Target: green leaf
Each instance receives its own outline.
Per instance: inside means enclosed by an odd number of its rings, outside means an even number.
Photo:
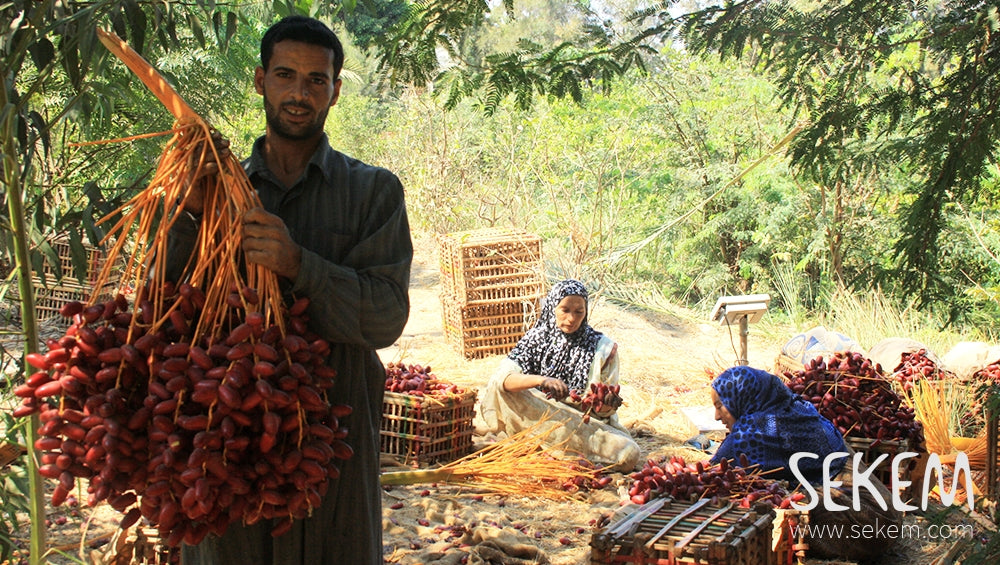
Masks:
[[[39,112],[33,110],[28,113],[28,120],[31,124],[38,137],[42,142],[45,155],[48,158],[51,148],[51,141],[47,125],[44,119]]]
[[[80,60],[79,53],[90,53],[90,39],[97,36],[93,33],[78,34],[76,23],[66,25],[66,31],[60,39],[60,64],[67,75],[74,90],[78,91],[82,89],[83,78],[87,65]],[[75,37],[79,41],[70,41],[67,37]]]
[[[127,27],[124,15],[121,11],[112,11],[109,15],[113,32],[121,38],[127,38]]]
[[[89,268],[89,255],[83,244],[80,231],[75,229],[70,229],[67,232],[74,277],[82,284],[86,282]]]
[[[215,11],[212,15],[213,31],[217,40],[221,43],[223,40],[222,25],[223,25],[221,12]]]
[[[236,35],[238,24],[238,15],[234,12],[228,12],[226,15],[225,43],[228,47],[228,42]]]
[[[189,13],[187,18],[190,29],[199,46],[204,48],[206,45],[206,41],[201,24],[195,13]]]
[[[29,50],[32,60],[36,67],[40,71],[50,64],[55,57],[55,50],[53,44],[45,37],[41,37],[29,46]]]
[[[136,0],[126,0],[124,6],[129,28],[131,32],[129,36],[129,44],[140,54],[144,53],[145,42],[147,31],[147,19],[146,15]]]
[[[278,18],[286,17],[292,14],[292,9],[287,3],[282,0],[274,0],[272,4],[272,8]]]

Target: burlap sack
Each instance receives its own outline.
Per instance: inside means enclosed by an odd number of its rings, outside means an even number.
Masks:
[[[872,362],[880,365],[884,374],[891,374],[901,364],[903,353],[912,353],[925,349],[927,358],[939,365],[940,361],[927,345],[913,339],[900,337],[889,337],[874,345],[868,352],[867,356]]]
[[[986,366],[1000,360],[1000,346],[982,342],[959,342],[941,357],[941,367],[962,379],[967,379]]]

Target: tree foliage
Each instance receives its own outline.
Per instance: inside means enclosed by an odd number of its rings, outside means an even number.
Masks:
[[[403,0],[370,0],[359,5],[356,10],[343,14],[344,27],[352,36],[355,44],[364,51],[368,51],[379,43],[386,30],[398,23],[407,12],[407,3]]]
[[[408,83],[420,86],[432,85],[446,95],[448,108],[453,108],[462,98],[478,96],[487,115],[494,113],[499,105],[511,98],[520,109],[528,109],[535,94],[582,101],[582,90],[594,85],[608,90],[614,80],[631,69],[642,67],[641,53],[655,53],[638,42],[619,42],[609,22],[600,21],[589,14],[580,34],[572,41],[565,41],[553,46],[543,45],[526,37],[519,40],[512,50],[483,54],[482,59],[468,60],[462,47],[469,31],[489,24],[494,9],[491,4],[482,0],[426,0],[414,4],[408,14],[391,32],[379,58],[379,68],[391,83]],[[501,7],[509,17],[514,17],[514,0],[504,0]]]
[[[224,68],[241,16],[225,7],[207,3],[190,5],[129,0],[92,2],[16,0],[0,5],[0,19],[11,22],[0,37],[0,75],[5,79],[0,92],[3,185],[0,199],[6,199],[15,181],[25,201],[34,270],[41,273],[41,263],[46,260],[60,276],[59,263],[49,242],[54,235],[66,234],[80,263],[79,276],[85,268],[83,238],[95,243],[104,236],[96,221],[119,206],[151,170],[159,153],[157,142],[89,147],[74,147],[74,142],[111,138],[171,129],[170,117],[129,72],[111,58],[95,36],[98,25],[112,30],[157,64],[168,81],[190,83],[195,105],[208,116],[222,115],[223,105],[236,99],[217,96],[219,91],[232,91],[231,84],[197,68],[207,60]],[[12,263],[13,235],[8,226],[3,232],[0,260],[8,266]],[[187,58],[170,60],[171,51],[188,52]]]
[[[253,64],[260,31],[276,16],[302,12],[344,25],[393,90],[387,102],[425,88],[443,98],[445,110],[454,112],[471,98],[486,115],[507,119],[506,104],[517,113],[560,98],[587,104],[625,83],[633,71],[653,77],[687,76],[670,65],[677,50],[759,66],[776,82],[785,126],[771,129],[761,139],[775,141],[800,118],[808,124],[790,147],[795,177],[758,185],[752,178],[703,210],[701,231],[676,251],[713,250],[726,269],[719,282],[735,277],[750,285],[762,272],[739,263],[752,255],[760,269],[771,262],[755,244],[779,219],[746,217],[747,210],[779,193],[785,202],[800,202],[807,218],[786,216],[795,225],[813,218],[822,220],[796,267],[812,277],[833,276],[851,284],[901,283],[931,299],[956,295],[962,284],[954,269],[992,273],[992,267],[939,242],[954,224],[954,204],[974,209],[993,193],[985,183],[997,146],[997,10],[986,3],[913,1],[767,2],[638,2],[630,18],[615,17],[608,3],[458,0],[372,0],[338,3],[286,0],[265,3],[155,2],[140,0],[12,0],[0,6],[0,17],[13,22],[2,33],[3,104],[9,143],[4,146],[5,162],[27,186],[37,246],[44,253],[44,232],[60,225],[81,225],[91,237],[100,235],[89,218],[138,186],[157,156],[158,141],[137,142],[127,147],[68,148],[66,141],[107,138],[170,128],[169,118],[128,73],[108,57],[93,35],[95,25],[108,25],[148,57],[207,118],[234,125],[237,150],[250,145],[248,113],[232,111],[250,98],[246,74]],[[663,92],[660,102],[687,166],[656,177],[671,179],[656,188],[663,203],[681,186],[696,201],[717,190],[760,148],[724,135],[737,116],[717,119],[707,111],[676,112],[687,93],[682,85]],[[893,254],[856,245],[872,239],[873,230],[882,230],[874,240],[895,245]],[[818,194],[797,195],[788,188],[794,184]],[[897,217],[897,225],[887,227],[884,217]]]
[[[949,202],[969,204],[981,196],[988,165],[995,160],[1000,124],[1000,50],[996,38],[999,25],[996,5],[973,0],[880,2],[875,0],[778,2],[762,0],[714,3],[686,14],[680,12],[692,3],[668,1],[642,6],[624,22],[614,22],[582,4],[577,5],[586,18],[578,37],[549,47],[524,39],[510,50],[484,54],[480,59],[463,60],[462,39],[470,29],[491,25],[489,4],[480,0],[449,0],[417,3],[393,33],[380,59],[381,70],[393,81],[432,86],[446,97],[449,109],[464,97],[477,96],[488,115],[507,99],[526,109],[535,95],[567,97],[579,102],[586,87],[608,88],[617,76],[657,64],[665,46],[679,44],[696,54],[744,60],[768,72],[777,82],[780,97],[795,119],[808,119],[808,126],[788,149],[796,170],[826,187],[864,187],[867,171],[896,168],[911,196],[898,213],[893,265],[868,274],[879,277],[874,283],[900,285],[931,300],[954,292],[939,241],[948,225],[946,207]],[[513,13],[513,0],[501,4],[508,13]],[[438,51],[449,54],[442,66]]]
[[[911,1],[772,2],[757,0],[714,6],[677,18],[661,10],[642,15],[656,22],[653,27],[661,37],[680,37],[693,52],[750,60],[773,75],[785,104],[810,121],[789,152],[794,165],[817,178],[828,178],[848,165],[903,163],[913,179],[911,200],[899,215],[899,238],[895,248],[899,263],[891,274],[929,299],[944,290],[941,236],[947,226],[946,207],[949,202],[972,203],[981,195],[989,164],[995,162],[1000,134],[1000,43],[996,39],[1000,24],[996,4],[969,0],[949,2]]]

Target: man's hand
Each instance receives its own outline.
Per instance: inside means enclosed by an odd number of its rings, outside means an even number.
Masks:
[[[205,182],[219,173],[220,167],[219,163],[230,158],[230,141],[226,139],[216,130],[211,130],[211,139],[215,149],[214,153],[203,141],[198,149],[191,153],[190,174],[187,184],[189,188],[183,199],[182,205],[184,210],[192,214],[199,215],[203,214]],[[204,159],[202,165],[198,168],[198,161]]]
[[[266,267],[279,275],[293,280],[297,277],[301,263],[301,247],[293,241],[286,226],[280,217],[269,213],[262,208],[257,207],[246,212],[243,219],[244,234],[242,246],[247,261]]]

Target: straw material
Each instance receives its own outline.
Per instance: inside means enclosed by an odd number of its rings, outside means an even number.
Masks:
[[[574,493],[564,488],[564,484],[582,478],[586,480],[594,479],[599,470],[582,466],[578,459],[572,460],[555,454],[560,448],[544,446],[545,440],[554,428],[546,425],[547,421],[543,420],[533,426],[488,446],[481,450],[436,469],[389,472],[382,474],[381,481],[382,485],[405,485],[425,483],[445,483],[470,486],[477,489],[500,494],[557,499],[570,498]]]

